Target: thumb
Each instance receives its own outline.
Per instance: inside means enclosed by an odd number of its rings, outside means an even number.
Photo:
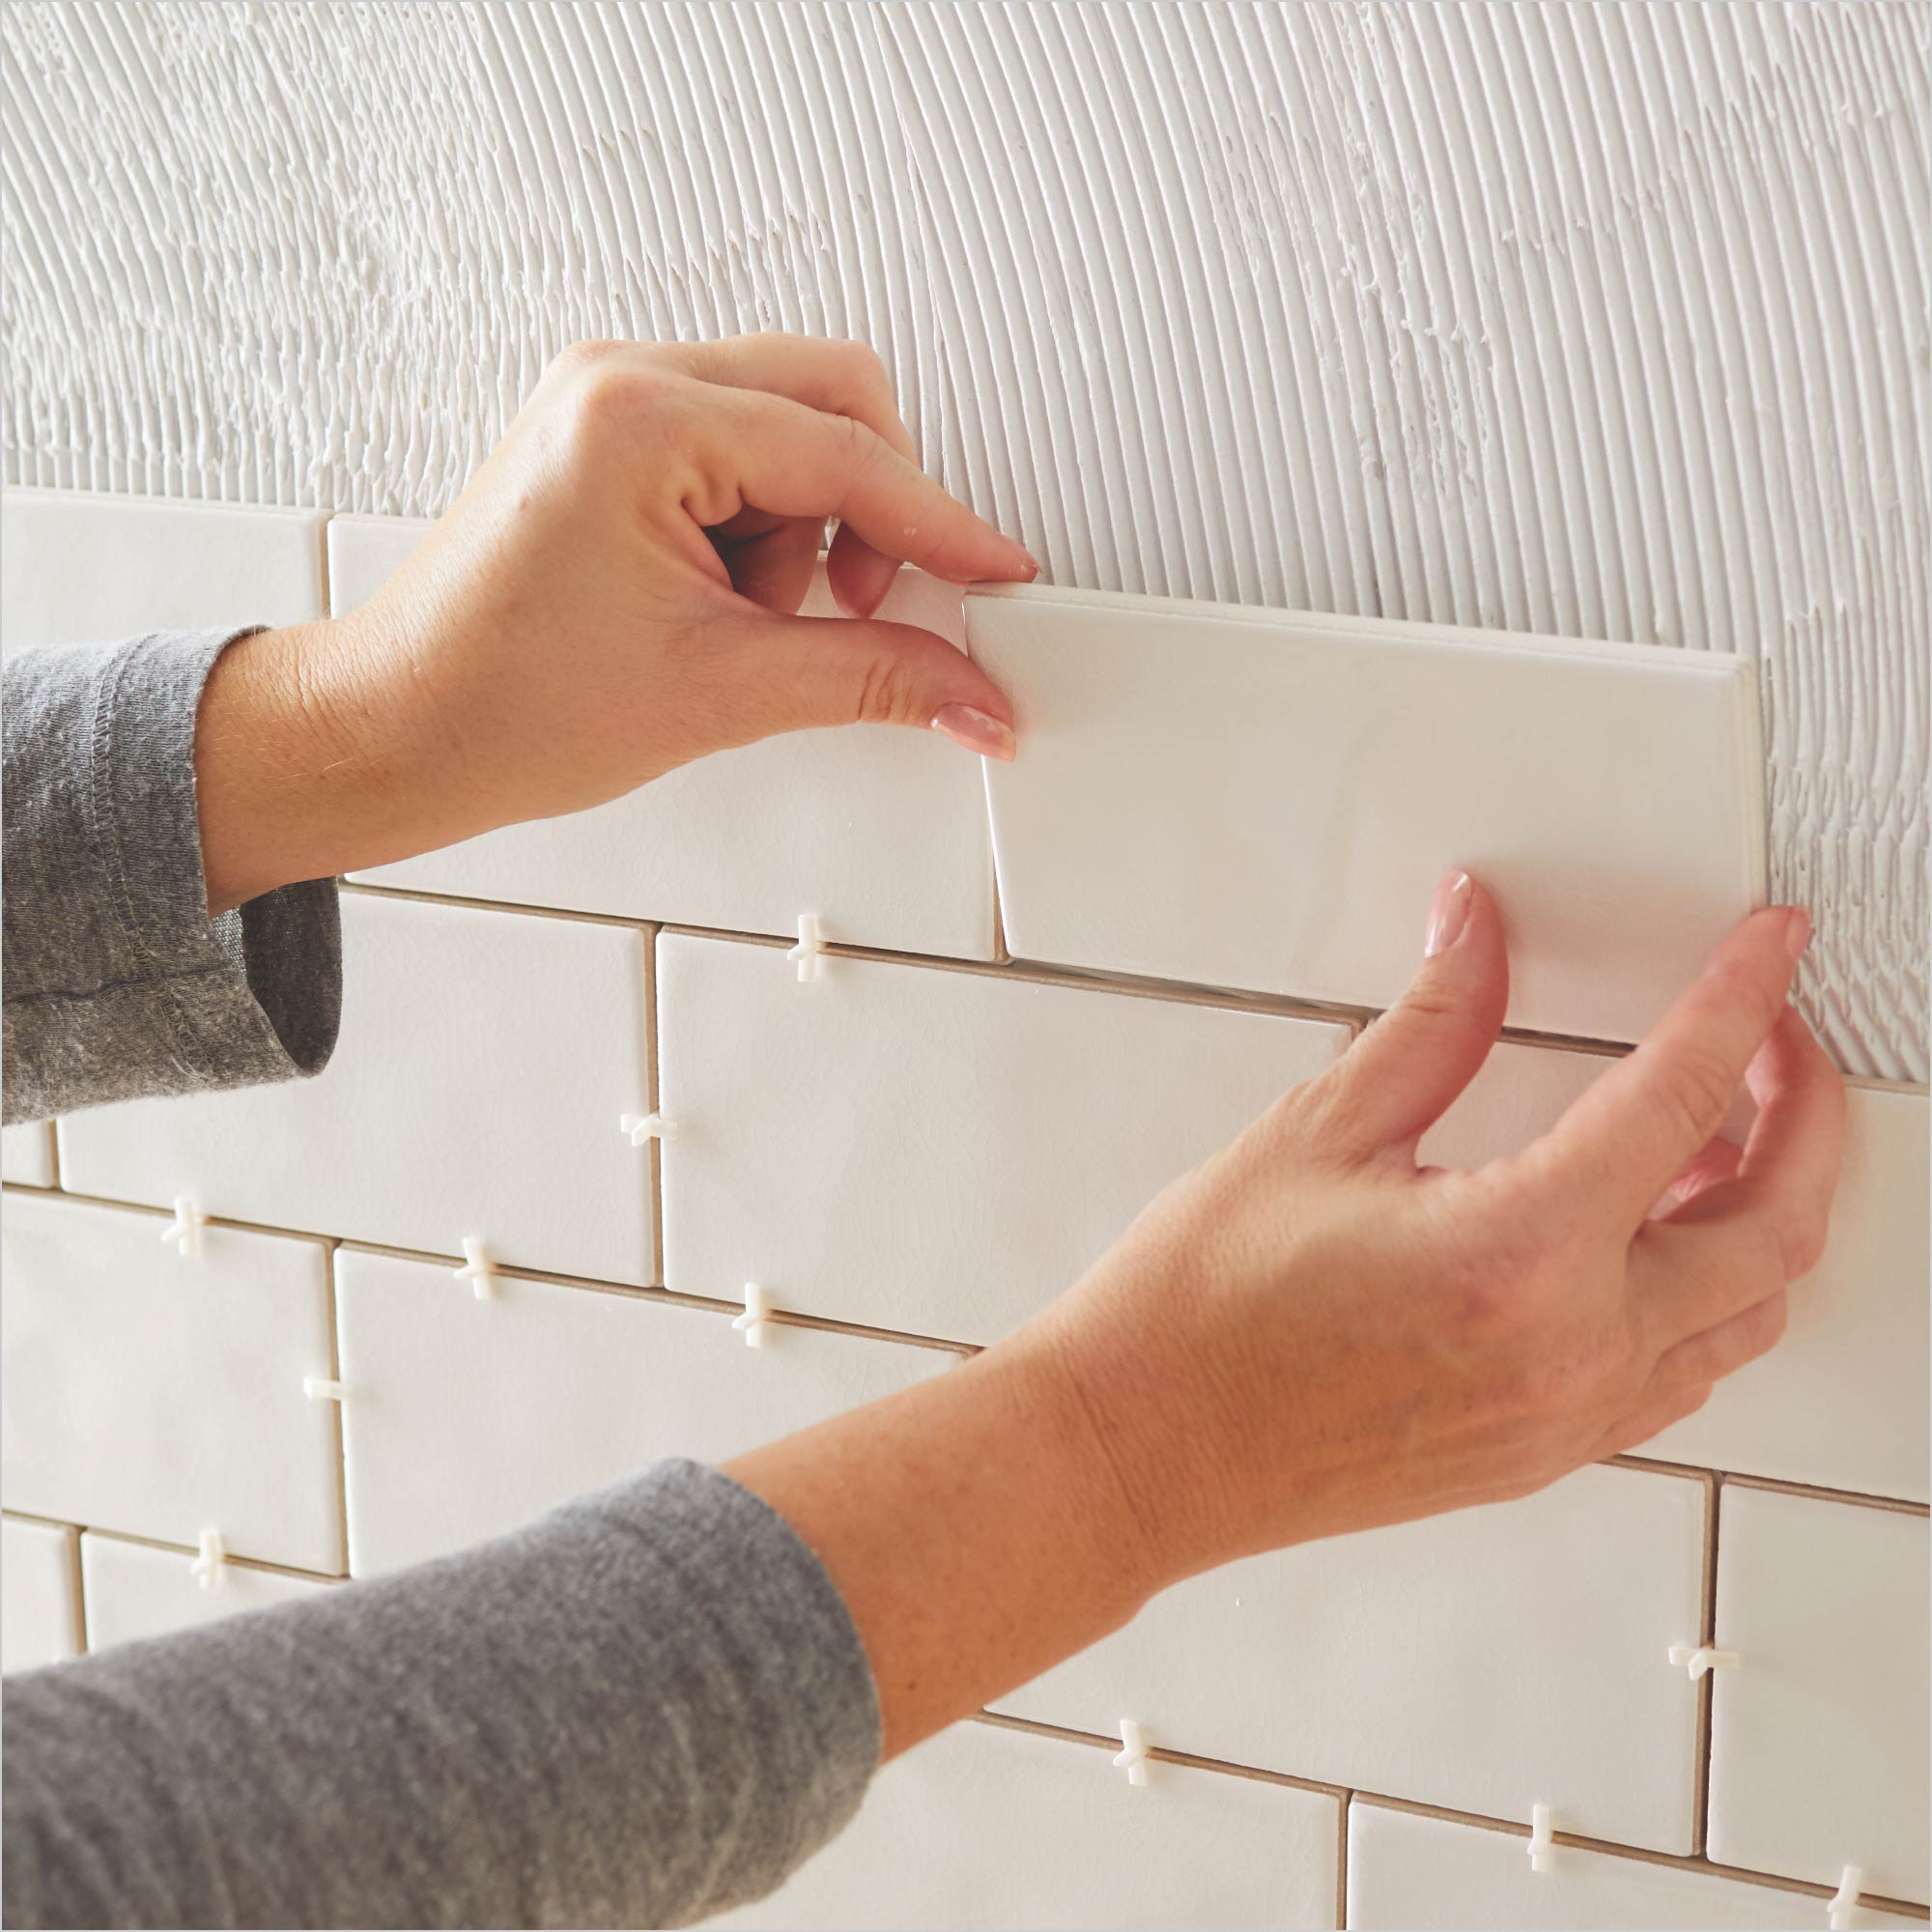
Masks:
[[[934,729],[970,752],[1007,761],[1014,756],[1013,712],[1009,700],[965,653],[935,634],[911,625],[872,618],[780,618],[759,629],[782,633],[782,651],[763,664],[768,701],[781,714],[767,728],[784,730],[864,722]]]
[[[1423,962],[1402,998],[1359,1037],[1327,1076],[1336,1085],[1325,1127],[1349,1151],[1365,1158],[1391,1147],[1412,1151],[1414,1144],[1458,1096],[1479,1069],[1498,1035],[1508,1001],[1508,969],[1501,919],[1490,895],[1464,872],[1455,869],[1439,881],[1430,911]]]

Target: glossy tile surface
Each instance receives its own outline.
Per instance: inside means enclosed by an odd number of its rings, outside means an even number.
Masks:
[[[0,1130],[0,1180],[40,1187],[51,1186],[54,1178],[52,1126],[49,1122],[22,1122]]]
[[[1333,1927],[1336,1907],[1337,1801],[1326,1795],[1168,1764],[1150,1765],[1148,1785],[1135,1789],[1100,1748],[969,1722],[956,1725],[889,1766],[877,1777],[855,1823],[768,1898],[715,1921],[731,1928],[836,1928]]]
[[[1705,1489],[1693,1480],[1596,1466],[1532,1497],[1280,1551],[1192,1579],[1153,1600],[1127,1627],[998,1703],[1003,1712],[1108,1735],[1123,1715],[1143,1723],[1150,1745],[1526,1823],[1535,1803],[1551,1804],[1562,1828],[1662,1851],[1690,1849],[1696,1697],[1685,1671],[1667,1665],[1667,1649],[1699,1630]]]
[[[1761,781],[1750,667],[1744,659],[1635,646],[1577,645],[1364,620],[1262,613],[1068,591],[975,592],[965,600],[970,650],[1016,703],[1022,755],[987,772],[1007,940],[1015,956],[1371,1006],[1390,1003],[1413,972],[1433,886],[1451,865],[1472,869],[1494,891],[1512,931],[1511,1022],[1522,1028],[1610,1039],[1638,1037],[1763,889]],[[1631,783],[1632,747],[1641,745],[1645,781]]]
[[[322,514],[44,490],[9,490],[0,494],[0,546],[8,561],[0,582],[0,648],[117,640],[159,629],[295,623],[325,614]]]
[[[203,1229],[199,1254],[187,1258],[161,1243],[162,1216],[45,1197],[14,1195],[0,1223],[6,1288],[0,1298],[0,1493],[9,1509],[194,1546],[205,1527],[214,1527],[236,1553],[327,1573],[340,1567],[337,1441],[330,1406],[304,1396],[303,1378],[329,1373],[327,1264],[320,1244],[219,1228]]]
[[[1358,1799],[1350,1805],[1349,1829],[1349,1925],[1356,1932],[1812,1932],[1826,1923],[1826,1906],[1816,1896],[1558,1844],[1547,1873],[1531,1871],[1526,1838],[1375,1805]],[[1905,1926],[1914,1920],[1861,1907],[1851,1915],[1851,1927]]]
[[[666,934],[658,940],[661,1110],[677,1126],[664,1152],[666,1281],[674,1291],[731,1299],[758,1281],[781,1306],[874,1326],[982,1343],[995,1340],[1067,1288],[1163,1186],[1237,1134],[1286,1088],[1324,1067],[1349,1040],[1346,1027],[980,975],[830,956],[807,984],[783,951]]]
[[[1928,1900],[1928,1521],[1923,1516],[1726,1485],[1720,1506],[1716,1643],[1740,1655],[1739,1667],[1715,1672],[1708,1851],[1715,1861],[1834,1885],[1847,1864],[1861,1867],[1866,1892],[1922,1903]]]
[[[89,1531],[80,1540],[89,1649],[94,1653],[126,1641],[162,1635],[190,1627],[215,1622],[239,1612],[297,1601],[332,1586],[323,1581],[224,1562],[213,1588],[204,1589],[191,1568],[195,1558],[185,1551],[163,1549]]]
[[[715,1462],[943,1371],[958,1358],[945,1352],[789,1326],[767,1325],[761,1348],[750,1349],[728,1315],[505,1277],[484,1302],[443,1268],[342,1250],[336,1260],[352,1574],[362,1576],[478,1541],[666,1456]]]
[[[11,1674],[66,1660],[79,1653],[80,1620],[75,1578],[75,1531],[71,1528],[11,1519],[0,1520],[0,1674]]]
[[[331,1064],[317,1079],[240,1092],[84,1111],[61,1123],[63,1171],[71,1188],[166,1205],[185,1193],[220,1215],[454,1255],[468,1236],[482,1239],[495,1260],[644,1284],[654,1273],[649,1153],[618,1129],[623,1112],[646,1113],[646,939],[638,930],[346,894],[342,902],[346,988],[341,1037]]]
[[[516,827],[369,873],[373,881],[448,894],[763,933],[794,935],[799,913],[816,914],[831,939],[898,951],[989,959],[994,950],[992,861],[977,761],[928,731],[857,725],[787,735],[720,754],[667,775],[629,797],[584,813]],[[428,525],[337,518],[329,526],[332,582],[338,611],[361,602],[408,554]],[[960,643],[959,589],[906,571],[877,614],[926,628]],[[836,616],[821,574],[804,610],[809,616]]]
[[[1790,1292],[1787,1332],[1775,1350],[1719,1383],[1705,1408],[1641,1446],[1643,1456],[1830,1488],[1919,1500],[1928,1495],[1928,1261],[1927,1240],[1928,1100],[1920,1094],[1856,1087],[1848,1089],[1846,1149],[1826,1252],[1818,1266]],[[1419,1146],[1419,1159],[1446,1166],[1472,1166],[1519,1150],[1553,1124],[1570,1103],[1614,1063],[1601,1056],[1506,1043],[1497,1046],[1471,1086]],[[1749,1128],[1747,1100],[1725,1130],[1740,1139]]]

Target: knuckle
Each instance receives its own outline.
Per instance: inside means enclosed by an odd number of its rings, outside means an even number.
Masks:
[[[1702,1046],[1686,1046],[1675,1055],[1661,1103],[1671,1111],[1670,1124],[1698,1146],[1710,1140],[1723,1119],[1736,1090],[1736,1077],[1728,1062]]]
[[[860,684],[856,709],[856,721],[871,723],[912,723],[917,682],[912,667],[902,658],[887,655],[874,658],[867,667]]]
[[[1773,1222],[1773,1232],[1786,1282],[1795,1281],[1811,1272],[1822,1260],[1827,1241],[1828,1218],[1822,1211],[1795,1206],[1780,1208]]]
[[[1709,970],[1718,989],[1727,1003],[1737,1008],[1747,1017],[1756,1035],[1761,1037],[1771,1032],[1787,1007],[1783,987],[1766,981],[1762,974],[1740,960],[1728,959],[1714,964]]]

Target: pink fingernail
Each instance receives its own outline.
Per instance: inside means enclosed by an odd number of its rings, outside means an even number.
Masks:
[[[1794,963],[1800,961],[1807,949],[1812,933],[1812,922],[1807,911],[1803,907],[1793,909],[1786,923],[1785,940],[1787,952]]]
[[[1010,761],[1015,757],[1016,742],[1012,728],[979,708],[963,703],[951,703],[940,707],[930,722],[930,727],[967,751],[1003,761]]]
[[[1464,928],[1471,900],[1471,878],[1464,870],[1451,870],[1439,881],[1431,904],[1425,941],[1424,957],[1435,957],[1454,945]]]

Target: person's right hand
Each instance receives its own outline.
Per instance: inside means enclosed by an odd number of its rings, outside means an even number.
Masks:
[[[1495,1038],[1507,1001],[1501,921],[1483,890],[1460,873],[1444,880],[1431,921],[1430,952],[1406,996],[1326,1073],[1292,1091],[1236,1143],[1159,1198],[1078,1289],[1015,1341],[1053,1349],[1098,1430],[1159,1575],[1179,1576],[1244,1553],[1534,1491],[1584,1463],[1629,1450],[1703,1404],[1715,1381],[1772,1347],[1784,1327],[1786,1291],[1820,1256],[1842,1148],[1843,1086],[1786,995],[1810,928],[1803,910],[1774,907],[1746,919],[1639,1047],[1605,1070],[1553,1129],[1522,1152],[1467,1173],[1417,1168],[1416,1143],[1472,1078]],[[1759,1109],[1743,1155],[1716,1136],[1743,1080]]]

